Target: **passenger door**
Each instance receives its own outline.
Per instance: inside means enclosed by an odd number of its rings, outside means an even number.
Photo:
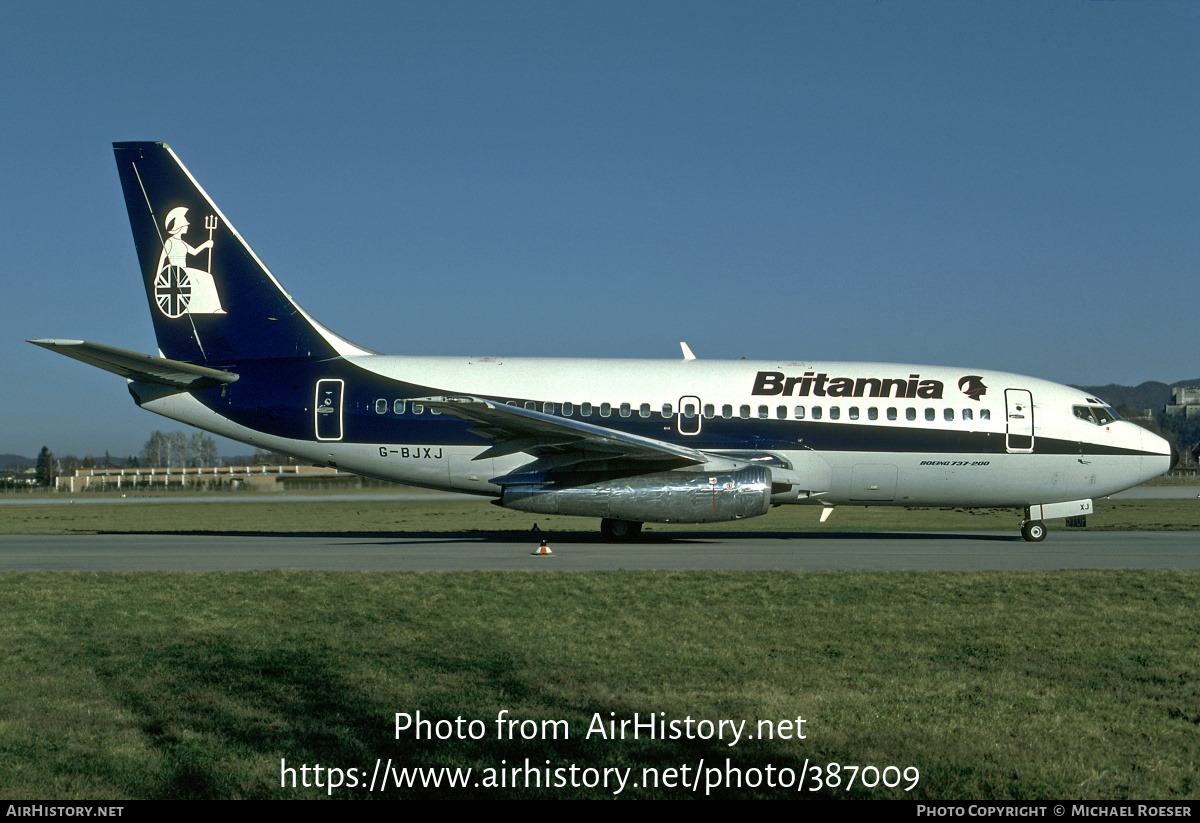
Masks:
[[[1005,389],[1006,409],[1006,450],[1010,453],[1032,452],[1034,447],[1034,415],[1031,391],[1014,389]]]
[[[317,381],[314,402],[315,434],[318,441],[336,441],[342,439],[342,419],[344,384],[343,379],[321,379]]]

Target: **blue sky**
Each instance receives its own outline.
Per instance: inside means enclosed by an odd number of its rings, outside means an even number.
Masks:
[[[0,410],[0,453],[137,453],[152,429],[178,426],[134,407],[120,379],[23,343],[34,336],[79,338],[152,353],[155,345],[111,152],[113,140],[167,141],[293,296],[320,321],[357,343],[388,353],[677,357],[682,339],[702,358],[877,360],[1001,369],[1072,383],[1171,381],[1200,376],[1195,317],[1200,297],[1200,4],[1185,2],[532,2],[42,3],[8,0],[0,5],[0,279],[0,364],[17,397]]]

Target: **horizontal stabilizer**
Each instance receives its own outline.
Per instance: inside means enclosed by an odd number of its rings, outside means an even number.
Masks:
[[[169,386],[190,391],[227,384],[238,380],[239,376],[234,373],[89,342],[75,340],[39,339],[26,341],[31,343],[130,379]]]

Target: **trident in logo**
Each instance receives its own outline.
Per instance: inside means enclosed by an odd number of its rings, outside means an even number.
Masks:
[[[204,223],[205,227],[209,231],[208,264],[208,271],[211,275],[212,268],[211,264],[212,250],[212,241],[213,231],[218,227],[218,218],[214,215],[210,215],[205,217]]]

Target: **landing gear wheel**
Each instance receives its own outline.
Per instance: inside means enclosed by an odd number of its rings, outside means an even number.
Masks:
[[[1022,525],[1021,530],[1022,535],[1025,540],[1031,542],[1039,542],[1045,539],[1046,535],[1046,527],[1042,521],[1028,521]]]
[[[603,537],[610,542],[627,542],[636,540],[640,533],[642,526],[642,522],[604,518],[601,523],[601,532]]]

